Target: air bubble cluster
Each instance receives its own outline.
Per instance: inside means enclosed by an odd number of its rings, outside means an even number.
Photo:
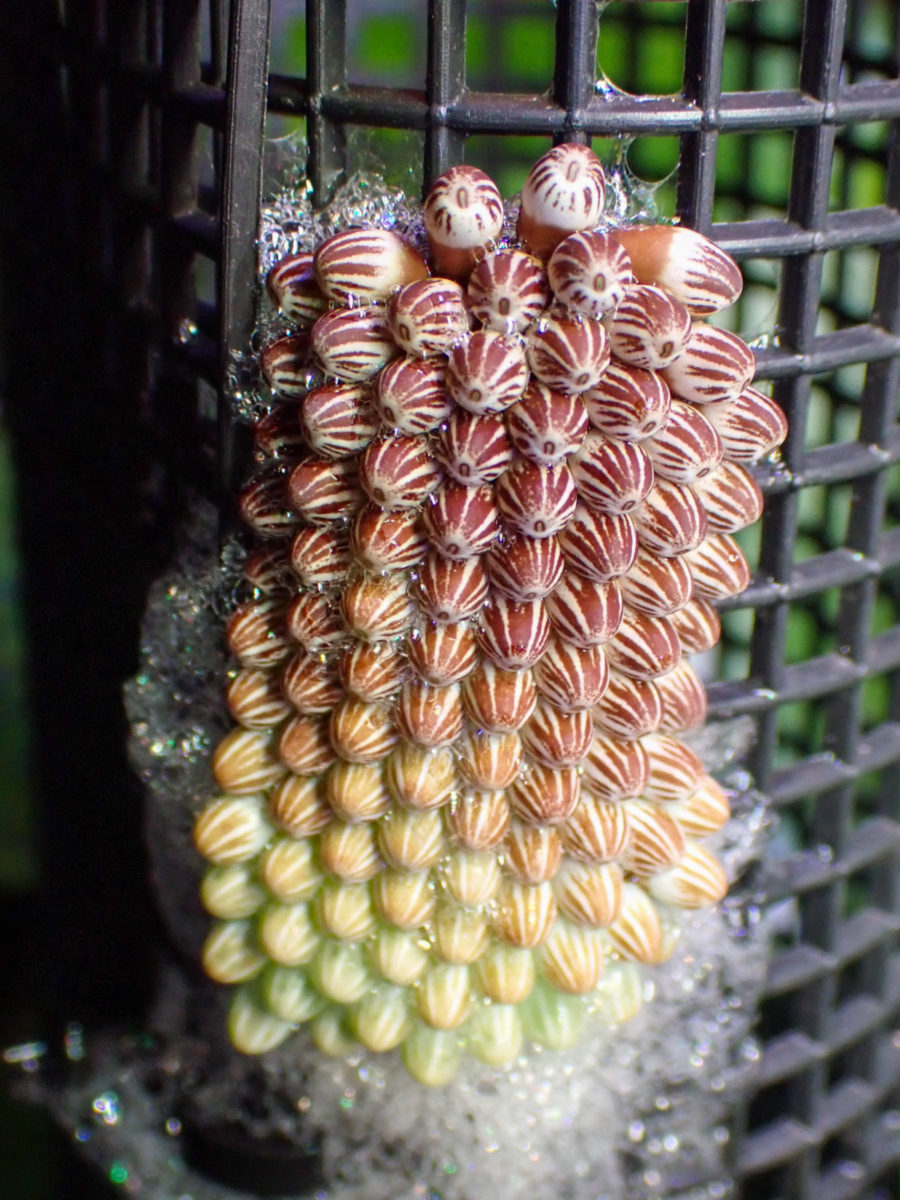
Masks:
[[[759,517],[762,497],[747,464],[773,451],[786,435],[784,417],[772,401],[751,387],[754,356],[741,340],[702,321],[738,297],[742,280],[735,264],[704,236],[673,226],[611,226],[604,218],[604,169],[584,145],[554,148],[534,166],[523,191],[515,242],[502,237],[504,205],[492,180],[472,167],[454,168],[435,183],[423,210],[428,253],[390,229],[345,229],[271,267],[266,288],[290,327],[263,347],[259,364],[273,403],[254,428],[260,468],[239,499],[254,544],[243,569],[253,597],[230,615],[226,643],[236,662],[225,698],[234,723],[212,755],[218,794],[198,814],[193,841],[208,863],[200,896],[213,921],[202,954],[207,974],[234,989],[229,1032],[239,1050],[261,1054],[306,1025],[323,1053],[401,1050],[410,1074],[428,1085],[447,1083],[465,1052],[494,1067],[514,1063],[525,1041],[557,1050],[575,1043],[586,1020],[620,1023],[642,1007],[646,970],[672,954],[682,910],[716,904],[727,888],[725,871],[704,842],[728,820],[729,798],[678,735],[703,723],[707,698],[689,655],[711,648],[720,636],[715,603],[744,589],[750,574],[732,534]]]

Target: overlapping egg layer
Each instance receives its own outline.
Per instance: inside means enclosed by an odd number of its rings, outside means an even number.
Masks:
[[[745,588],[749,571],[731,534],[758,518],[762,496],[746,464],[774,450],[786,433],[780,409],[750,386],[754,356],[739,339],[702,321],[737,297],[741,277],[732,261],[700,234],[670,226],[607,228],[602,166],[585,146],[558,146],[536,164],[523,190],[517,245],[498,244],[504,205],[488,176],[470,167],[454,168],[434,186],[424,206],[430,264],[392,230],[348,230],[272,268],[268,291],[294,328],[262,350],[261,365],[274,405],[254,430],[263,467],[241,496],[241,513],[258,540],[244,567],[255,597],[231,616],[227,644],[238,662],[226,698],[236,725],[216,749],[212,768],[222,793],[199,814],[194,841],[208,863],[201,898],[214,919],[202,956],[209,976],[235,988],[230,1033],[239,1050],[262,1053],[306,1022],[324,1053],[401,1048],[411,1074],[432,1085],[451,1078],[463,1050],[494,1066],[513,1062],[526,1039],[555,1048],[573,1043],[587,1014],[623,1021],[642,1005],[642,968],[670,954],[680,909],[715,903],[727,889],[723,869],[702,842],[728,819],[728,797],[677,735],[703,722],[707,699],[688,657],[718,641],[716,602]]]

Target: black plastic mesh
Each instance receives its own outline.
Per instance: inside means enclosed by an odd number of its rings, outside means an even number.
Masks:
[[[769,334],[758,367],[791,422],[781,468],[760,471],[768,503],[760,532],[743,540],[756,575],[749,591],[728,607],[719,678],[709,690],[713,715],[752,714],[759,730],[749,766],[781,816],[782,871],[771,902],[781,902],[781,928],[760,1022],[764,1045],[758,1092],[740,1118],[734,1163],[748,1200],[896,1195],[900,1095],[898,854],[900,850],[900,557],[900,214],[898,8],[892,0],[691,0],[687,4],[613,0],[600,17],[600,54],[615,44],[619,87],[639,87],[648,70],[673,77],[674,95],[635,95],[597,85],[598,9],[592,0],[520,4],[430,0],[417,77],[387,83],[358,81],[347,63],[356,23],[379,6],[307,0],[305,77],[276,73],[269,81],[270,122],[294,117],[306,130],[317,199],[324,199],[343,168],[348,129],[414,131],[404,145],[420,150],[422,185],[462,158],[488,167],[507,191],[550,141],[629,138],[633,168],[677,158],[677,174],[660,188],[683,221],[710,234],[741,261],[748,283],[733,323],[745,335]],[[189,479],[210,490],[236,473],[232,433],[214,405],[229,351],[243,346],[252,322],[255,232],[262,160],[271,4],[259,0],[65,0],[50,51],[62,65],[82,206],[84,259],[104,290],[102,368],[122,395],[139,397],[144,429],[171,485]],[[548,53],[526,89],[504,69],[503,32],[518,18],[544,23]],[[467,41],[467,20],[481,22],[479,53]],[[302,18],[301,3],[273,6],[280,31],[285,9]],[[409,14],[426,5],[391,5]]]

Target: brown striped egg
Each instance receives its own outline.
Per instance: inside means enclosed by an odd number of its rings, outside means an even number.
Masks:
[[[340,305],[355,306],[386,300],[395,289],[428,276],[428,268],[421,256],[392,230],[376,229],[352,229],[339,232],[325,239],[316,250],[314,260],[316,278],[323,294]]]
[[[341,611],[347,631],[358,639],[374,642],[391,639],[405,633],[412,623],[413,607],[407,592],[407,584],[405,576],[399,572],[381,576],[364,576],[355,578],[345,585],[340,602]]]
[[[318,919],[325,932],[342,941],[360,942],[372,932],[376,922],[370,898],[369,885],[326,881],[316,896],[316,908]],[[337,999],[336,995],[329,995],[328,986],[320,979],[317,986],[333,999]],[[382,872],[375,880],[379,879],[387,872]]]
[[[668,616],[684,606],[691,597],[693,584],[690,570],[683,556],[664,558],[645,549],[641,549],[627,574],[619,578],[619,586],[626,604],[638,611],[651,616]]]
[[[265,597],[280,596],[293,593],[295,586],[295,582],[289,566],[284,557],[283,547],[279,545],[259,547],[248,554],[242,568],[242,576],[252,589],[255,597]]]
[[[494,898],[500,886],[501,876],[496,854],[487,852],[456,850],[445,863],[442,869],[441,880],[447,892],[457,903],[475,905],[488,903]]]
[[[486,916],[478,910],[445,903],[437,908],[434,920],[432,942],[435,954],[443,961],[456,964],[471,964],[481,957],[490,942]]]
[[[294,656],[285,667],[281,682],[284,697],[297,712],[310,715],[328,712],[341,697],[342,691],[333,665],[322,660],[321,656],[301,653]]]
[[[763,497],[760,487],[746,467],[732,461],[723,461],[717,469],[695,484],[694,488],[706,512],[709,533],[734,533],[752,524],[761,516],[763,508]]]
[[[717,468],[722,459],[722,445],[716,431],[697,408],[676,399],[671,405],[669,419],[664,429],[642,444],[650,459],[657,477],[684,484],[691,484],[703,479]]]
[[[563,918],[557,921],[549,936],[538,952],[539,970],[548,983],[558,991],[572,995],[585,995],[597,986],[604,968],[604,955],[602,937],[593,929],[585,928],[569,922]]]
[[[377,841],[383,858],[393,869],[415,871],[424,870],[436,865],[445,852],[443,821],[440,813],[432,810],[412,811],[394,809],[377,823]]]
[[[289,836],[277,840],[266,849],[259,859],[259,878],[271,894],[284,903],[290,903],[310,899],[318,889],[323,877],[315,858],[313,844],[310,839],[295,840]]]
[[[648,964],[656,964],[664,961],[666,956],[661,922],[655,906],[643,888],[634,883],[626,881],[623,886],[623,894],[619,915],[607,930],[612,946],[626,960]]]
[[[657,371],[669,366],[683,353],[692,331],[691,316],[687,309],[671,295],[659,288],[646,285],[626,286],[624,296],[613,313],[604,318],[611,349],[616,358],[632,366]]]
[[[293,406],[283,406],[272,410],[255,423],[252,430],[254,447],[260,455],[284,460],[297,459],[309,450],[306,435],[301,423],[299,410]]]
[[[553,590],[561,578],[564,564],[556,539],[552,537],[539,538],[505,537],[492,545],[485,557],[484,563],[493,591],[513,601],[522,602],[539,600]]]
[[[482,553],[493,543],[499,534],[498,514],[491,487],[487,485],[480,487],[467,487],[452,481],[445,481],[432,495],[422,514],[422,526],[432,546],[445,557],[457,560],[466,559]]]
[[[283,966],[294,967],[306,963],[311,959],[321,940],[313,921],[307,904],[301,903],[288,905],[277,903],[269,905],[261,915],[257,928],[257,935],[260,946],[273,961]]]
[[[521,397],[528,382],[528,369],[523,348],[519,340],[488,330],[479,330],[460,341],[449,353],[446,380],[447,389],[455,402],[466,411],[479,416],[495,415],[507,409]]]
[[[495,935],[504,943],[524,949],[534,949],[547,939],[556,919],[557,908],[551,885],[548,881],[531,886],[507,880],[501,888],[492,918],[492,925]]]
[[[565,143],[555,147],[540,158],[531,169],[522,192],[520,213],[517,228],[517,237],[534,253],[543,259],[547,258],[561,241],[570,234],[596,227],[603,213],[605,196],[605,178],[601,162],[588,146],[575,143]]]
[[[325,780],[325,795],[336,816],[347,823],[375,821],[389,811],[391,804],[391,797],[387,789],[380,764],[361,764],[338,760],[330,768]]]
[[[444,624],[429,622],[422,628],[412,631],[407,638],[406,651],[410,664],[419,677],[429,684],[444,685],[455,683],[465,677],[474,667],[477,660],[477,644],[472,631],[466,623]]]
[[[731,815],[729,793],[708,774],[700,782],[697,788],[685,799],[667,804],[666,809],[678,822],[687,836],[691,838],[702,838],[716,832],[726,824]]]
[[[294,573],[306,587],[315,588],[341,582],[345,577],[350,565],[350,555],[347,535],[342,529],[331,526],[308,526],[299,530],[291,543],[290,564]]]
[[[266,961],[265,955],[261,953],[253,935],[252,925],[246,921],[214,922],[204,942],[201,954],[203,969],[210,978],[221,984],[234,984],[251,979],[260,973]]]
[[[515,1005],[526,999],[534,987],[535,977],[534,961],[530,950],[518,948],[500,943],[494,943],[479,961],[476,968],[477,979],[486,996],[495,1003]]]
[[[507,874],[521,884],[536,884],[552,879],[558,868],[561,858],[561,847],[558,833],[553,827],[530,824],[514,818],[505,839],[502,852],[503,865]]]
[[[351,517],[362,500],[355,460],[332,460],[309,457],[296,465],[288,479],[287,493],[290,506],[311,525],[323,525]]]
[[[576,309],[589,318],[598,318],[615,308],[624,295],[625,287],[634,281],[628,254],[618,238],[597,230],[572,234],[558,244],[547,265],[548,280],[557,300],[567,307]]]
[[[488,850],[498,845],[505,836],[510,824],[510,805],[503,790],[467,791],[456,797],[446,810],[448,829],[456,845],[468,850]]]
[[[429,962],[427,951],[422,948],[420,933],[381,926],[378,930],[374,940],[367,948],[373,967],[386,981],[399,986],[408,986],[417,982],[425,972]]]
[[[750,569],[736,541],[728,534],[713,534],[705,539],[699,546],[684,555],[693,579],[694,594],[702,598],[713,602],[741,594],[750,583]]]
[[[251,916],[259,910],[268,898],[266,893],[257,880],[255,866],[244,862],[209,866],[204,873],[200,888],[200,898],[206,913],[224,920],[239,919]]]
[[[721,635],[721,622],[717,612],[706,600],[694,596],[689,603],[672,615],[671,620],[681,642],[684,654],[697,654],[713,648],[718,642]]]
[[[482,652],[495,666],[508,670],[516,670],[532,666],[543,654],[550,636],[550,623],[541,600],[517,603],[501,595],[494,595],[479,611],[476,636]]]
[[[419,531],[419,513],[412,509],[386,511],[377,504],[368,504],[359,510],[351,526],[349,548],[354,560],[365,569],[373,572],[400,571],[417,565],[425,553],[428,544]]]
[[[277,750],[279,760],[296,775],[315,775],[325,771],[336,758],[328,738],[326,721],[312,716],[298,715],[287,722],[278,737]]]
[[[589,507],[615,516],[631,513],[646,499],[654,484],[654,470],[649,458],[640,445],[610,439],[594,431],[586,436],[581,448],[571,457],[570,464],[580,497]]]
[[[706,236],[686,227],[670,225],[636,225],[617,230],[615,235],[631,256],[633,271],[637,282],[662,287],[682,302],[695,317],[707,316],[733,304],[742,292],[741,272],[732,258]]]
[[[308,393],[302,402],[301,425],[311,449],[329,459],[336,459],[359,453],[370,443],[379,428],[379,419],[372,402],[372,389],[366,384],[338,384],[319,387]]]
[[[359,469],[360,481],[365,492],[376,505],[388,510],[417,508],[439,484],[443,474],[439,465],[429,453],[423,438],[400,435],[378,439],[363,452]]]
[[[380,873],[371,884],[372,897],[379,916],[385,921],[402,929],[416,929],[432,917],[435,905],[434,889],[429,871],[409,872],[388,869]]]
[[[312,253],[299,253],[280,259],[269,271],[266,278],[266,287],[273,304],[293,323],[303,329],[309,328],[327,307],[327,300],[322,294],[315,277]]]
[[[423,217],[435,270],[456,279],[465,280],[483,251],[500,235],[503,221],[503,203],[496,185],[482,170],[467,164],[453,166],[433,183],[426,196]]]
[[[471,312],[487,328],[504,334],[521,333],[536,321],[549,302],[550,296],[543,267],[539,259],[520,250],[506,249],[487,256],[474,268],[468,282],[468,299]]]
[[[398,433],[413,435],[435,430],[452,412],[452,404],[444,387],[446,367],[444,361],[402,357],[388,364],[376,377],[374,403],[378,414],[386,426]]]
[[[570,767],[579,765],[590,747],[593,736],[593,723],[589,712],[583,709],[575,712],[564,712],[544,699],[539,699],[533,714],[522,728],[520,736],[525,750],[532,760],[549,767]]]
[[[194,824],[193,839],[197,851],[209,862],[222,866],[246,862],[256,857],[272,835],[272,828],[267,818],[265,805],[259,797],[246,797],[222,796],[214,799],[205,806]]]
[[[436,277],[406,285],[392,295],[387,307],[389,328],[395,341],[404,353],[418,358],[447,354],[459,339],[468,332],[468,321],[462,288],[452,280]]]
[[[663,804],[682,800],[692,793],[706,774],[702,762],[694,751],[675,738],[661,734],[655,734],[644,739],[643,744],[648,756],[650,768],[642,796],[646,799]]]
[[[653,680],[669,672],[680,660],[682,651],[678,635],[668,618],[651,616],[626,606],[620,626],[607,645],[606,650],[610,668],[618,673],[643,681]]]
[[[521,727],[531,714],[536,702],[536,689],[529,670],[513,671],[503,670],[486,661],[481,661],[462,682],[462,695],[465,708],[472,721],[491,732],[506,733],[514,731]]]
[[[350,762],[371,763],[382,759],[393,746],[397,738],[397,733],[389,711],[381,705],[368,703],[347,697],[333,709],[329,723],[329,735],[334,749],[341,757]]]
[[[735,462],[746,463],[755,462],[771,453],[782,444],[787,435],[787,422],[783,412],[776,402],[756,389],[748,387],[736,399],[705,406],[704,414],[717,430],[723,445],[725,457]]]
[[[291,603],[286,614],[287,631],[308,653],[317,653],[332,647],[346,637],[342,619],[335,599],[322,592],[307,592],[299,594]]]
[[[392,337],[383,307],[377,305],[365,308],[341,308],[328,311],[318,318],[311,332],[312,348],[325,373],[351,383],[365,382],[373,379],[384,366],[401,352]]]
[[[513,456],[503,419],[498,416],[481,416],[456,408],[437,436],[435,454],[444,469],[456,482],[473,487],[493,482],[505,471]]]
[[[507,411],[506,420],[510,439],[520,453],[545,465],[552,465],[576,451],[583,440],[588,427],[588,419],[581,397],[555,392],[545,385],[535,381],[528,386],[522,399]]]
[[[570,571],[543,603],[551,624],[563,639],[583,649],[607,642],[616,632],[622,620],[624,608],[621,593],[616,582],[598,583]]]
[[[254,795],[274,783],[284,775],[285,768],[275,755],[274,740],[270,731],[238,728],[233,729],[218,743],[212,757],[211,766],[216,783],[223,791],[235,795]]]
[[[555,391],[568,395],[582,392],[598,383],[610,360],[610,344],[606,331],[600,323],[589,318],[577,318],[552,308],[527,334],[526,351],[529,367],[539,381]]]
[[[705,324],[698,324],[693,330],[681,356],[664,370],[663,374],[673,394],[685,401],[700,405],[735,400],[750,382],[755,372],[756,365],[753,351],[736,335],[729,331]]]
[[[459,684],[436,686],[417,678],[405,683],[395,706],[394,715],[397,726],[402,736],[416,745],[431,749],[452,745],[462,730],[464,717]]]
[[[551,768],[533,762],[526,771],[521,772],[510,788],[509,797],[513,812],[527,823],[539,825],[557,825],[568,820],[579,806],[580,790],[580,776],[576,768]]]
[[[690,663],[683,659],[671,672],[655,681],[663,706],[663,718],[659,728],[662,733],[678,733],[700,726],[705,719],[707,711],[707,698],[703,683]]]
[[[663,377],[655,372],[613,360],[597,384],[582,395],[591,426],[609,438],[631,441],[641,441],[658,433],[666,426],[671,402],[671,393]]]
[[[436,1030],[453,1030],[462,1025],[468,1016],[473,1002],[471,980],[468,966],[463,964],[438,963],[428,970],[418,985],[415,994],[416,1007],[420,1017]]]
[[[276,400],[290,402],[302,398],[308,390],[310,375],[310,335],[306,333],[281,337],[261,350],[259,361],[261,373]]]
[[[333,815],[325,796],[324,788],[320,779],[294,775],[289,775],[276,785],[269,797],[269,810],[272,820],[282,829],[293,837],[298,839],[313,836],[328,824]]]
[[[553,889],[560,912],[577,925],[592,928],[608,926],[617,917],[621,903],[623,880],[621,868],[615,863],[588,863],[566,857],[563,861],[553,880]]]
[[[298,525],[298,516],[289,507],[287,497],[287,477],[282,474],[270,474],[257,477],[241,490],[238,500],[238,510],[242,521],[260,537],[268,539],[289,536]]]
[[[641,800],[631,799],[624,802],[628,816],[630,831],[629,841],[622,858],[623,865],[631,874],[643,877],[649,876],[673,866],[679,862],[684,855],[686,846],[684,834],[678,822],[671,814],[660,807]]]
[[[252,601],[239,607],[231,616],[226,627],[226,642],[228,651],[238,659],[243,667],[255,667],[265,669],[279,664],[291,653],[291,647],[285,624],[285,606],[282,598],[277,597]]]
[[[611,801],[621,801],[641,794],[649,773],[649,762],[647,754],[639,740],[625,740],[598,733],[592,740],[582,763],[583,785],[589,792],[599,798]]]
[[[408,669],[404,659],[395,646],[387,642],[366,643],[358,642],[343,649],[338,660],[338,674],[345,690],[356,699],[370,703],[393,695],[402,685],[408,675]]]
[[[579,804],[560,828],[560,834],[565,852],[579,861],[593,863],[612,861],[620,857],[627,844],[630,828],[626,812],[621,804],[612,802],[584,793]]]
[[[459,783],[453,753],[447,748],[432,749],[402,741],[393,750],[385,766],[385,778],[391,793],[398,802],[408,808],[419,810],[438,808],[449,800]]]
[[[623,576],[634,563],[639,547],[637,536],[633,523],[627,515],[603,512],[579,503],[570,522],[558,536],[558,545],[567,564],[579,574],[602,584]]]
[[[563,529],[574,513],[577,497],[575,482],[571,472],[564,462],[548,467],[536,462],[519,459],[496,483],[496,498],[501,515],[508,528],[522,536],[536,538],[549,537]]]
[[[716,904],[724,897],[728,889],[728,881],[723,868],[713,854],[697,843],[688,841],[685,854],[676,866],[656,874],[647,882],[648,889],[655,899],[680,908],[697,908]]]
[[[457,623],[475,615],[486,601],[489,594],[488,578],[478,558],[474,557],[461,561],[451,560],[432,551],[419,570],[414,592],[419,604],[428,617],[441,624]]]
[[[674,556],[693,549],[701,543],[707,531],[706,513],[697,496],[689,486],[659,479],[642,504],[632,515],[639,541],[646,549],[663,557]]]
[[[505,789],[516,777],[520,769],[522,753],[520,739],[515,731],[491,732],[481,729],[469,729],[453,747],[461,774],[473,787],[486,790]]]
[[[319,947],[310,966],[310,977],[316,989],[327,999],[341,1005],[358,1001],[371,988],[373,981],[370,977],[362,946],[326,939]],[[355,896],[362,898],[367,889],[358,886],[354,893],[345,891],[338,897],[350,910]],[[325,1045],[334,1045],[334,1053],[342,1045],[346,1051],[347,1037],[334,1034]],[[314,1034],[316,1044],[322,1049],[324,1031]],[[332,890],[336,890],[335,885],[331,885]]]
[[[606,735],[627,740],[640,738],[658,729],[663,717],[662,701],[653,682],[634,679],[616,672],[610,672],[609,683],[602,697],[593,710],[594,719],[599,731]]]
[[[331,875],[347,883],[363,883],[374,877],[384,866],[379,854],[372,823],[349,823],[338,820],[331,822],[319,835],[318,846],[319,860],[323,868]]]
[[[573,713],[592,708],[599,700],[606,688],[609,676],[609,670],[603,649],[598,645],[579,648],[553,633],[544,653],[533,669],[533,677],[538,690],[554,707],[564,713]]]

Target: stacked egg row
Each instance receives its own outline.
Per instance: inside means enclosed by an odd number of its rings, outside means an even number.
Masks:
[[[497,248],[504,209],[495,185],[475,168],[454,168],[436,183],[424,206],[430,264],[392,230],[347,230],[271,269],[267,288],[293,328],[262,351],[260,366],[274,404],[254,429],[263,469],[241,496],[241,514],[259,539],[244,568],[255,597],[231,616],[227,644],[239,663],[226,698],[236,725],[216,749],[212,767],[221,792],[195,823],[195,844],[209,863],[201,895],[215,922],[204,947],[204,967],[214,980],[235,985],[230,1034],[241,1051],[263,1052],[306,1022],[323,1051],[402,1049],[410,1072],[425,1083],[445,1083],[464,1049],[495,1066],[512,1062],[526,1037],[544,1046],[570,1045],[588,1011],[618,1022],[641,1007],[641,968],[670,954],[679,909],[715,903],[727,889],[723,869],[702,842],[728,819],[728,798],[677,735],[704,721],[706,694],[687,656],[713,647],[720,633],[714,603],[745,588],[749,572],[732,534],[758,518],[763,499],[746,465],[778,446],[786,433],[780,409],[750,385],[754,355],[737,337],[702,321],[740,294],[736,265],[702,235],[671,226],[602,228],[605,186],[601,164],[586,146],[564,145],[537,162],[523,190],[517,245]]]

